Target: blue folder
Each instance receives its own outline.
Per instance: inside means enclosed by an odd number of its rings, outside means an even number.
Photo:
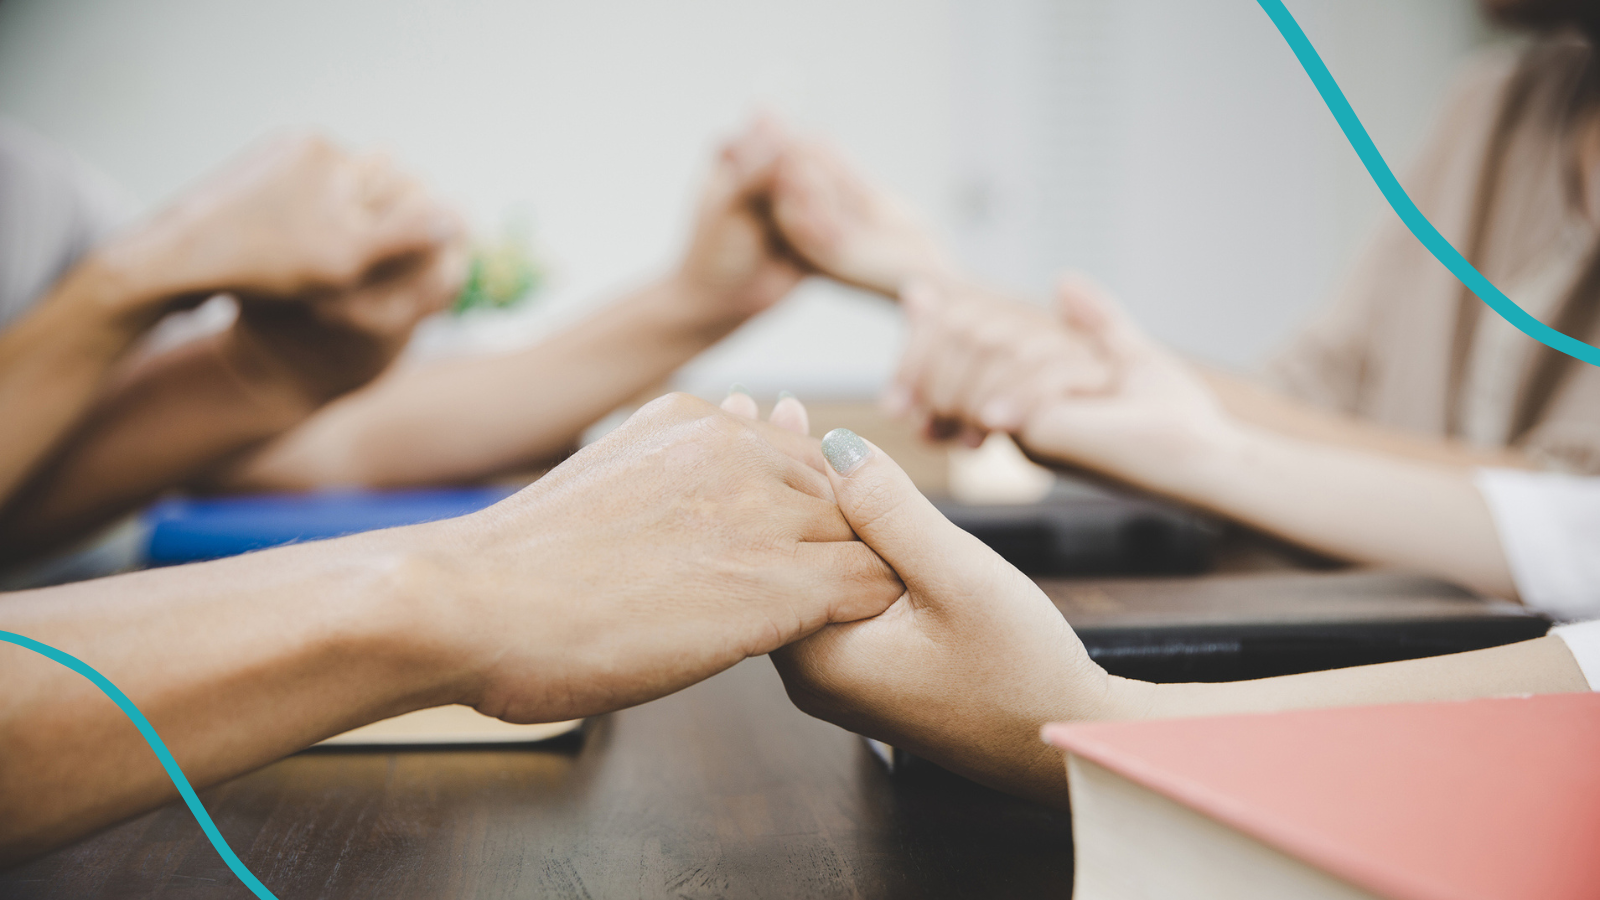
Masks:
[[[142,515],[150,536],[146,554],[148,565],[167,565],[212,559],[298,542],[336,537],[365,531],[451,518],[484,509],[515,492],[511,487],[476,487],[468,488],[391,490],[387,491],[351,490],[212,498],[174,498],[157,503]]]

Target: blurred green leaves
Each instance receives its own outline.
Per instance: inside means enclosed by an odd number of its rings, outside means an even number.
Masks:
[[[513,220],[503,228],[498,239],[488,242],[479,242],[473,249],[469,272],[465,285],[452,306],[452,311],[458,315],[476,309],[501,309],[515,306],[533,295],[546,282],[547,270],[534,251],[530,229],[523,220]]]

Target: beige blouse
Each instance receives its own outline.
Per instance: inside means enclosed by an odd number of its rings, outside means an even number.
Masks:
[[[1391,213],[1366,250],[1337,300],[1272,362],[1268,373],[1278,385],[1299,398],[1392,427],[1467,440],[1482,446],[1517,446],[1551,468],[1600,475],[1600,369],[1558,354],[1512,328],[1467,291]],[[1433,224],[1493,282],[1531,314],[1590,343],[1600,343],[1600,226],[1580,198],[1585,182],[1578,175],[1577,129],[1569,128],[1578,75],[1591,52],[1586,42],[1568,35],[1543,39],[1517,52],[1499,51],[1477,62],[1462,79],[1405,187]]]

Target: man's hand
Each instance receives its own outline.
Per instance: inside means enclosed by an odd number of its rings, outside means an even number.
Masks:
[[[316,295],[301,303],[243,300],[238,319],[225,342],[240,371],[281,384],[312,409],[339,395],[366,384],[386,368],[406,345],[415,326],[425,317],[445,309],[459,293],[467,272],[468,252],[464,242],[457,241],[425,254],[414,254],[373,270],[360,283],[346,290]]]
[[[1130,683],[1110,676],[1091,660],[1064,618],[1033,582],[987,546],[943,517],[890,458],[852,433],[838,429],[824,438],[823,449],[831,464],[829,477],[840,508],[856,534],[899,573],[906,592],[880,616],[831,626],[772,655],[791,698],[801,710],[870,737],[883,739],[985,783],[1037,799],[1065,804],[1066,786],[1058,755],[1039,741],[1039,728],[1048,721],[1137,715],[1137,698],[1127,699]]]
[[[785,241],[808,264],[833,279],[894,297],[911,278],[949,279],[954,273],[942,250],[922,225],[891,196],[859,177],[834,149],[822,143],[794,141],[787,143],[776,168],[771,213]]]
[[[784,297],[804,277],[803,264],[793,257],[775,233],[770,220],[770,195],[784,136],[775,122],[763,117],[722,147],[701,198],[691,240],[674,278],[680,296],[713,323],[739,322],[767,309]]]
[[[318,137],[291,137],[269,141],[197,187],[147,223],[95,253],[98,260],[124,275],[137,300],[167,303],[228,292],[244,300],[295,300],[351,289],[382,262],[438,252],[464,230],[456,213],[433,198],[415,179],[401,172],[384,155],[353,155]]]
[[[877,615],[903,591],[889,567],[855,537],[833,500],[816,442],[771,426],[743,420],[685,395],[670,395],[647,406],[610,435],[572,457],[525,491],[479,514],[412,530],[427,543],[418,550],[437,566],[436,590],[453,597],[432,627],[457,662],[464,700],[486,713],[517,722],[551,721],[595,714],[663,696],[716,673],[747,657],[766,653],[827,625]]]

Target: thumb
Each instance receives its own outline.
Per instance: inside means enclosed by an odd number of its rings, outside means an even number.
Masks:
[[[940,596],[960,596],[967,581],[987,570],[983,558],[993,553],[973,536],[953,524],[923,496],[903,470],[883,452],[848,429],[839,428],[829,432],[822,440],[821,450],[829,465],[828,474],[839,508],[857,536],[899,574],[904,584],[922,600],[936,602]]]

